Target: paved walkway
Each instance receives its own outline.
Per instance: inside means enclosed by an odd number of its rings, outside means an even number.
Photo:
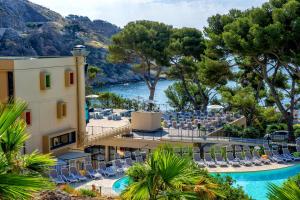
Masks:
[[[251,172],[260,171],[271,170],[283,168],[295,165],[296,164],[300,164],[300,162],[295,162],[291,163],[280,164],[276,163],[271,163],[270,165],[254,166],[255,165],[251,166],[247,167],[248,166],[234,167],[231,166],[227,167],[221,167],[211,168],[207,168],[209,172],[215,172],[219,173],[228,172]]]

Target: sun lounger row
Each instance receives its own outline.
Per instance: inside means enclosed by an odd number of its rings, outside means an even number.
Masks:
[[[57,184],[70,183],[75,183],[88,180],[89,179],[102,179],[104,175],[106,177],[111,177],[124,174],[125,171],[136,162],[140,162],[140,163],[144,162],[144,161],[141,155],[137,155],[134,162],[131,157],[129,157],[122,159],[117,159],[112,161],[112,166],[107,167],[105,162],[99,162],[97,167],[98,168],[94,169],[91,164],[86,164],[85,167],[85,176],[81,175],[78,170],[74,167],[67,168],[63,168],[59,171],[53,169],[49,172],[49,176],[52,180],[54,182]]]
[[[226,158],[224,158],[220,152],[216,152],[214,155],[214,159],[211,155],[212,154],[208,152],[204,153],[204,158],[202,159],[200,155],[200,152],[197,152],[193,153],[193,158],[196,164],[197,164],[201,167],[206,167],[204,166],[211,167],[215,167],[219,166],[222,167],[226,167],[230,165],[234,167],[238,167],[242,165],[247,166],[257,165],[270,164],[270,160],[268,159],[261,159],[257,151],[253,151],[252,155],[250,151],[245,151],[243,156],[242,152],[236,152],[234,157],[233,152],[226,152]]]
[[[296,161],[300,161],[300,158],[298,157],[293,156],[289,150],[287,146],[282,146],[282,154],[279,153],[278,146],[276,146],[272,147],[272,150],[268,144],[263,144],[264,150],[266,155],[273,161],[278,163],[289,162]],[[297,150],[298,152],[298,149]]]
[[[92,168],[92,165],[86,165],[85,168],[85,176],[81,175],[78,170],[74,167],[66,168],[62,168],[60,172],[54,169],[50,170],[49,175],[50,179],[57,184],[70,183],[74,183],[88,180],[88,178],[93,179],[98,179],[102,178],[102,175]]]

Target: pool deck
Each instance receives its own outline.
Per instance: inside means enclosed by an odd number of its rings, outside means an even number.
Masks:
[[[245,167],[247,166],[235,167],[226,167],[206,168],[208,172],[217,173],[222,173],[226,172],[230,173],[235,172],[251,172],[269,170],[279,169],[292,166],[298,164],[300,164],[300,162],[294,162],[290,163],[280,164],[276,163],[272,163],[269,165],[255,166]],[[94,185],[95,185],[98,190],[101,186],[101,191],[102,195],[113,197],[115,197],[119,195],[112,190],[113,183],[124,176],[119,176],[117,177],[109,178],[105,177],[104,179],[98,180],[93,180],[83,183],[79,185],[75,185],[76,190],[77,189],[84,188],[91,189],[93,184]]]

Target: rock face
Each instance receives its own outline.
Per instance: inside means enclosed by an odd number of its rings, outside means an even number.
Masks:
[[[124,65],[115,65],[107,63],[105,59],[107,52],[107,46],[109,45],[111,36],[119,32],[120,28],[108,22],[101,20],[91,20],[87,17],[74,15],[70,15],[64,18],[59,14],[46,8],[26,0],[0,0],[0,56],[64,56],[71,55],[70,51],[76,44],[85,44],[90,52],[87,60],[90,65],[96,66],[102,69],[103,73],[97,76],[97,78],[90,83],[94,85],[110,83],[118,83],[134,81],[138,81],[142,78],[135,74],[130,66]]]

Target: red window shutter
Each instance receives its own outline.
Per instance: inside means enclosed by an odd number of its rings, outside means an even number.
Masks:
[[[72,71],[70,74],[70,84],[73,85],[74,83],[74,73]]]
[[[31,112],[27,111],[26,114],[26,121],[27,125],[31,125]]]

